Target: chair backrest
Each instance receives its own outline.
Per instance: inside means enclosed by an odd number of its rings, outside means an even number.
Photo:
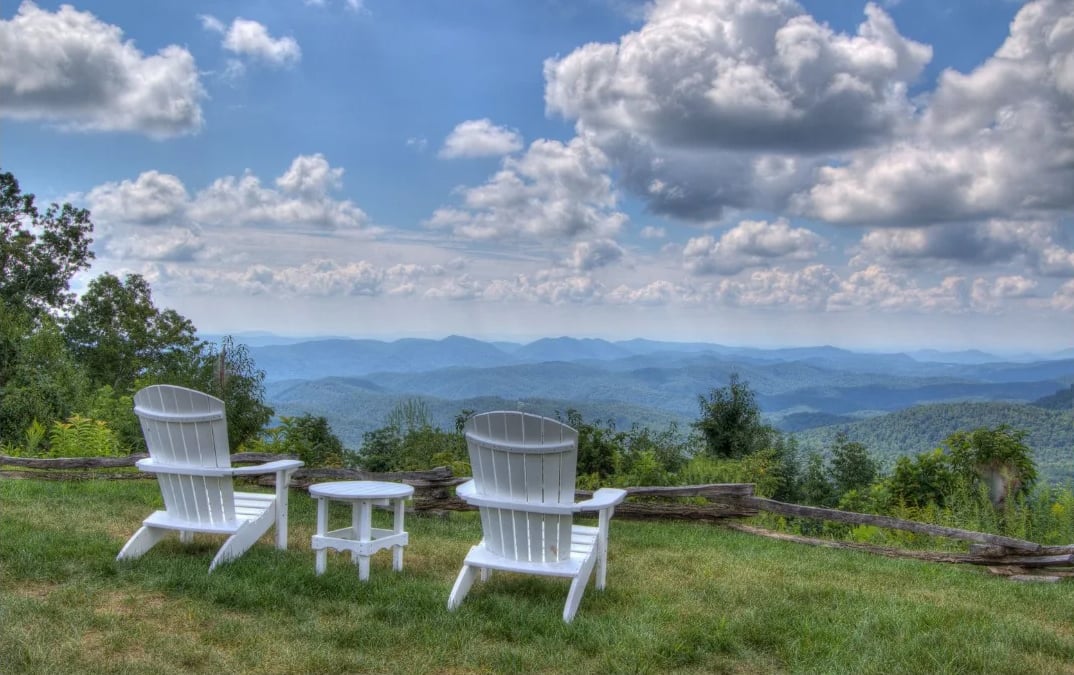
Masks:
[[[567,559],[570,554],[572,515],[527,510],[526,506],[574,504],[578,435],[574,429],[556,420],[520,412],[498,411],[475,415],[466,422],[465,433],[476,492],[482,496],[507,500],[520,504],[511,508],[480,507],[486,547],[494,553],[509,559],[534,562],[553,562]]]
[[[208,468],[230,468],[230,455],[223,401],[201,392],[173,385],[152,385],[141,390],[134,396],[135,412],[139,418],[149,453],[155,462],[172,465]],[[233,482],[230,476],[224,477],[188,475],[180,473],[157,473],[167,513],[185,520],[212,524],[233,521],[235,517]]]

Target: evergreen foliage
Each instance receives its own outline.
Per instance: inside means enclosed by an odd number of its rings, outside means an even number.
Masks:
[[[250,449],[261,452],[292,455],[303,461],[309,467],[343,467],[345,460],[345,450],[341,441],[331,430],[325,418],[307,414],[297,417],[282,417],[280,426],[265,430],[265,438],[250,442]]]
[[[771,442],[775,430],[761,421],[761,412],[754,392],[745,381],[741,380],[737,373],[731,373],[728,386],[712,389],[707,397],[698,396],[700,416],[693,426],[702,436],[705,452],[714,458],[739,459],[763,449]]]
[[[836,437],[831,449],[831,474],[834,487],[838,494],[844,494],[852,490],[862,490],[873,483],[878,473],[877,465],[875,461],[869,454],[864,444],[850,440],[845,432],[840,432]]]

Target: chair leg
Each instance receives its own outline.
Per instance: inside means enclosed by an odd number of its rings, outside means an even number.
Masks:
[[[290,475],[294,470],[277,471],[276,478],[276,499],[275,504],[276,548],[280,550],[286,550],[288,542],[288,503]]]
[[[181,543],[185,544],[189,544],[193,542],[194,532],[187,530],[179,530],[179,539]]]
[[[212,561],[209,568],[210,573],[220,564],[234,559],[240,556],[252,546],[261,536],[265,534],[276,518],[271,508],[256,519],[246,523],[237,531],[227,539]]]
[[[596,554],[590,556],[582,566],[578,574],[572,581],[563,613],[563,619],[565,623],[570,623],[573,619],[577,611],[596,560]]]
[[[471,588],[477,576],[478,568],[465,564],[456,580],[449,597],[447,606],[449,610],[453,610],[459,607]]]
[[[607,567],[608,531],[610,524],[611,514],[611,509],[606,509],[599,512],[598,530],[596,544],[596,572],[595,587],[599,590],[604,590],[606,583]]]
[[[144,526],[137,530],[123,547],[117,556],[116,560],[129,559],[135,559],[141,556],[162,540],[167,535],[168,530]]]

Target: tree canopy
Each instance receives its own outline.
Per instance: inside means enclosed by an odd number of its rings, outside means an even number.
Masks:
[[[738,459],[762,450],[771,443],[775,430],[762,422],[760,409],[754,393],[747,382],[740,379],[738,373],[732,373],[727,387],[713,388],[707,397],[699,395],[700,418],[692,425],[702,436],[705,452],[715,458]]]
[[[45,450],[52,439],[65,437],[51,433],[77,416],[79,429],[96,429],[101,425],[129,450],[137,450],[143,443],[130,398],[136,389],[148,384],[168,382],[202,390],[225,400],[232,449],[256,437],[273,413],[264,403],[264,374],[256,366],[245,347],[227,339],[219,347],[198,340],[193,323],[174,310],[156,307],[148,281],[135,273],[120,278],[106,271],[91,280],[77,301],[70,289],[73,275],[90,267],[93,224],[88,211],[68,204],[53,204],[42,213],[36,206],[33,194],[23,194],[13,174],[0,172],[0,442],[6,450],[43,446]]]
[[[173,372],[198,359],[201,346],[192,323],[171,309],[160,310],[153,303],[150,285],[141,275],[129,274],[122,280],[108,272],[91,280],[86,291],[78,300],[65,327],[65,334],[73,354],[86,368],[91,381],[97,386],[108,385],[118,390],[129,390],[139,378],[151,372],[162,374]]]
[[[18,182],[11,172],[0,172],[0,301],[11,307],[21,308],[34,315],[44,311],[65,309],[74,298],[69,291],[71,278],[81,270],[87,269],[94,255],[90,248],[93,226],[89,219],[89,212],[66,203],[61,206],[53,203],[42,214],[35,204],[35,195],[22,193]]]

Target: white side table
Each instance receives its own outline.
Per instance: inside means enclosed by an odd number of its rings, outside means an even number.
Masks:
[[[403,547],[408,544],[408,533],[404,531],[404,501],[413,495],[413,487],[400,483],[369,481],[342,481],[312,485],[309,489],[310,496],[318,500],[317,530],[311,541],[311,547],[316,553],[315,571],[319,575],[326,571],[327,549],[351,552],[352,560],[357,563],[361,582],[369,579],[369,559],[372,554],[385,548],[393,547],[393,569],[401,572],[403,559]],[[352,526],[328,532],[328,504],[330,500],[352,502]],[[393,529],[372,528],[371,521],[373,504],[382,505],[392,505],[394,509]]]

